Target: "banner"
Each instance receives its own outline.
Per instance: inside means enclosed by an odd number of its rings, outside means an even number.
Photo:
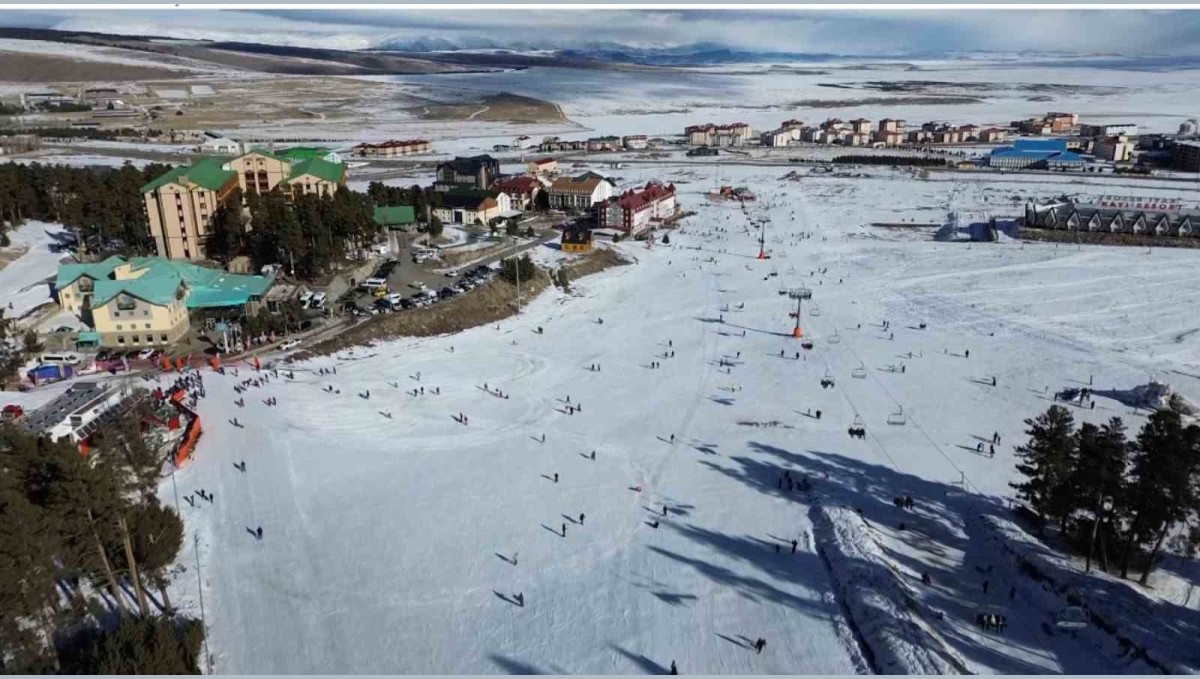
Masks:
[[[1184,209],[1189,209],[1194,206],[1185,203],[1180,199],[1174,198],[1123,196],[1103,195],[1099,197],[1099,207],[1112,209],[1135,210],[1158,212],[1174,213]]]

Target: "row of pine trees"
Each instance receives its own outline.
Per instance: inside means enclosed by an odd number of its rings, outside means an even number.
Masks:
[[[1039,416],[1025,421],[1029,442],[1017,448],[1017,469],[1024,479],[1012,485],[1018,495],[1039,518],[1042,528],[1051,523],[1085,555],[1087,571],[1099,559],[1105,570],[1115,570],[1125,579],[1136,561],[1143,570],[1139,582],[1145,586],[1167,539],[1178,533],[1187,550],[1195,549],[1195,529],[1186,523],[1200,513],[1200,426],[1184,424],[1179,414],[1168,409],[1154,412],[1133,440],[1128,437],[1124,423],[1116,416],[1100,426],[1086,422],[1077,427],[1070,411],[1056,404]],[[1184,528],[1192,530],[1191,536],[1183,536]]]
[[[174,509],[161,505],[156,494],[164,456],[140,431],[148,406],[144,404],[125,413],[85,457],[70,441],[51,442],[12,423],[0,425],[0,673],[197,673],[203,630],[199,622],[176,614],[166,588],[183,541],[183,524]]]

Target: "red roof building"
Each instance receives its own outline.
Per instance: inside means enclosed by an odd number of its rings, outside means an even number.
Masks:
[[[676,200],[676,189],[673,184],[664,185],[657,182],[649,182],[642,191],[629,190],[601,205],[598,211],[598,228],[609,228],[623,231],[629,236],[634,236],[675,215],[677,209]]]
[[[543,189],[542,185],[535,177],[525,176],[518,176],[498,180],[492,184],[491,189],[507,194],[511,198],[512,207],[523,211],[531,208],[537,193]]]

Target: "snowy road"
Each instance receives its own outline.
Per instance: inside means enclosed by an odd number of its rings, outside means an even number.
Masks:
[[[799,185],[748,168],[733,181],[750,184],[764,201],[748,210],[699,198],[706,177],[685,188],[684,205],[698,212],[666,248],[623,245],[639,262],[576,282],[571,294],[548,291],[515,319],[448,337],[393,342],[295,365],[295,378],[250,389],[239,409],[232,386],[253,373],[206,375],[205,430],[195,461],[178,475],[181,494],[207,488],[217,500],[182,509],[190,531],[200,534],[210,643],[218,672],[664,673],[674,659],[682,673],[851,673],[868,670],[814,541],[812,502],[863,509],[881,560],[947,621],[932,632],[974,672],[1102,672],[1105,659],[1078,641],[1036,635],[1045,612],[1004,601],[1023,628],[1000,638],[973,628],[974,611],[997,602],[979,590],[981,558],[965,514],[1006,497],[1022,420],[1049,406],[1045,391],[1092,379],[1098,391],[1143,383],[1150,372],[1197,371],[1199,337],[1181,334],[1197,309],[1180,287],[1195,268],[1193,252],[1111,249],[938,243],[860,226],[891,212],[936,204],[929,182],[869,203],[871,183]],[[785,286],[812,287],[803,322],[817,348],[796,358]],[[755,261],[756,235],[743,226],[769,212],[771,260]],[[1133,428],[1143,420],[1103,397],[1094,411],[1076,410],[1080,420],[1122,415]],[[172,598],[197,613],[195,578],[177,578]],[[780,475],[812,478],[815,493],[786,492]],[[975,451],[995,431],[1003,438],[993,457]],[[1171,374],[1177,388],[1196,394],[1197,379]],[[894,495],[915,497],[914,513],[893,508]],[[857,415],[868,434],[862,441],[846,436]],[[920,588],[921,571],[934,570],[934,588]],[[749,645],[760,636],[769,642],[760,655]],[[974,186],[960,200],[983,200]],[[906,424],[887,424],[902,409]]]

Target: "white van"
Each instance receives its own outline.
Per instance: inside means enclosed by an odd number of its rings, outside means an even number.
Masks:
[[[369,292],[374,291],[380,288],[387,288],[387,283],[386,279],[378,278],[369,278],[364,280],[360,287],[364,290]]]
[[[81,361],[80,357],[76,354],[72,353],[64,353],[56,354],[48,353],[40,355],[40,363],[45,364],[66,365],[77,366]]]
[[[327,293],[318,291],[313,294],[309,304],[309,307],[313,309],[323,309],[327,298]]]
[[[301,308],[308,308],[311,301],[313,297],[313,293],[307,290],[300,295],[299,300]]]

